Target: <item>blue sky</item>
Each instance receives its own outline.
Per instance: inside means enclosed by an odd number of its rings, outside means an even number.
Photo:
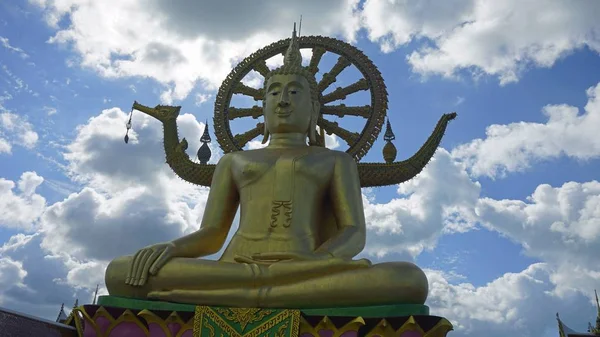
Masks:
[[[138,112],[133,116],[134,142],[124,145],[125,121],[134,100],[150,106],[161,103],[181,105],[180,135],[190,140],[189,154],[194,156],[205,119],[211,124],[216,87],[236,62],[258,48],[289,35],[290,23],[303,12],[303,35],[325,34],[352,42],[376,64],[385,79],[389,96],[388,116],[395,132],[399,160],[409,157],[422,145],[443,113],[458,111],[458,118],[450,123],[440,150],[425,171],[410,183],[367,191],[366,210],[370,241],[364,254],[376,262],[398,259],[412,259],[427,271],[433,289],[428,303],[434,314],[447,316],[456,326],[455,336],[499,335],[556,336],[554,314],[558,310],[573,329],[583,330],[594,317],[591,295],[600,282],[600,266],[595,253],[600,246],[600,142],[594,130],[600,126],[600,27],[591,13],[600,12],[598,2],[584,0],[571,7],[566,1],[493,4],[481,1],[457,1],[446,11],[426,2],[336,1],[318,9],[318,3],[271,5],[281,16],[266,20],[240,20],[219,4],[182,2],[201,17],[190,21],[178,8],[168,8],[158,1],[146,7],[133,0],[128,6],[109,1],[99,4],[39,0],[0,3],[0,194],[0,275],[0,305],[52,318],[62,302],[88,301],[112,255],[84,233],[100,233],[107,240],[115,240],[118,253],[132,253],[146,244],[177,237],[194,229],[201,216],[207,190],[183,184],[166,167],[160,143],[161,127]],[[380,138],[363,161],[382,161]],[[353,83],[356,73],[344,72],[336,85]],[[136,231],[139,237],[130,245],[116,238]],[[347,100],[347,104],[364,104],[360,96]],[[161,51],[152,61],[149,48]],[[325,59],[321,72],[333,61]]]

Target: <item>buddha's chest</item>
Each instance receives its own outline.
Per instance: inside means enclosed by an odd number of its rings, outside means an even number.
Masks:
[[[278,151],[253,151],[237,158],[233,163],[232,174],[237,186],[240,191],[248,189],[273,190],[274,196],[291,193],[295,190],[314,189],[320,189],[328,186],[333,172],[334,158],[321,151],[313,151],[307,149],[303,150],[298,150],[282,152]]]

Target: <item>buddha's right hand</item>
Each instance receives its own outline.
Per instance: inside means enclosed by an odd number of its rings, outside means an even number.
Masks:
[[[166,242],[148,246],[140,250],[135,254],[125,281],[126,284],[133,286],[143,286],[146,282],[149,275],[154,275],[171,259],[175,256],[175,245],[171,242]]]

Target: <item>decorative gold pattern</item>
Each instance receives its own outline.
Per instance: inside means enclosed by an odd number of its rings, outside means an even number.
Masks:
[[[228,319],[235,322],[239,323],[243,331],[245,330],[248,324],[256,322],[262,320],[265,316],[269,315],[274,311],[270,310],[266,310],[255,308],[216,308],[215,310],[222,314]]]
[[[81,307],[75,307],[64,324],[76,326],[78,336],[82,337],[84,333],[83,327],[85,322],[90,323],[86,326],[93,329],[96,337],[110,336],[112,330],[123,322],[135,323],[147,336],[149,332],[147,326],[141,322],[140,317],[148,324],[155,324],[160,327],[165,336],[180,337],[187,331],[192,330],[194,337],[200,337],[201,326],[208,332],[208,336],[201,337],[254,337],[264,336],[285,337],[294,337],[310,335],[317,337],[321,336],[320,331],[332,331],[331,337],[339,337],[348,332],[357,331],[365,325],[365,321],[360,315],[338,329],[326,315],[314,327],[302,317],[299,310],[273,310],[254,308],[232,308],[197,306],[195,316],[184,322],[175,310],[164,320],[149,310],[142,310],[136,315],[128,309],[115,319],[104,307],[99,307],[92,317]],[[389,337],[401,337],[405,332],[412,331],[419,333],[422,337],[446,337],[448,332],[454,330],[452,325],[446,318],[441,318],[436,325],[427,331],[420,326],[414,316],[410,316],[400,328],[394,330],[390,323],[384,318],[372,329],[363,336],[368,337],[382,336]],[[111,322],[103,332],[95,321],[101,317]],[[181,327],[177,333],[172,335],[168,327],[169,323],[177,323]],[[233,327],[232,323],[240,325],[241,333]],[[246,328],[252,325],[256,325],[250,331],[245,332]]]
[[[272,201],[271,227],[276,227],[281,224],[285,228],[291,227],[290,226],[292,218],[293,209],[291,201]]]
[[[453,330],[451,323],[447,320],[443,318],[432,328],[427,331],[423,330],[413,316],[410,316],[406,322],[399,328],[395,331],[386,319],[382,319],[376,326],[363,336],[370,337],[381,336],[390,337],[401,337],[405,332],[412,331],[416,332],[423,337],[445,337],[449,331]],[[332,331],[328,336],[334,337],[338,337],[350,332],[358,332],[361,327],[365,325],[365,320],[361,317],[357,317],[340,328],[336,327],[326,315],[318,324],[313,327],[303,318],[301,318],[299,335],[303,336],[310,335],[316,337],[321,336],[320,331]]]
[[[284,309],[274,310],[251,308],[213,308],[205,306],[197,306],[194,318],[194,337],[206,337],[201,335],[203,329],[209,330],[209,336],[246,337],[272,336],[282,337],[298,337],[301,316],[299,310]],[[245,330],[248,326],[254,324],[253,328],[246,332]],[[237,330],[235,325],[240,325],[241,331]]]

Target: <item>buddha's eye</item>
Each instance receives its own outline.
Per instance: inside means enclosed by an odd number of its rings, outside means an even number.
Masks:
[[[290,94],[294,94],[293,95],[297,94],[297,91],[296,90],[292,90],[291,92],[290,90]]]
[[[272,96],[276,96],[280,93],[276,91],[272,92],[271,93]]]

